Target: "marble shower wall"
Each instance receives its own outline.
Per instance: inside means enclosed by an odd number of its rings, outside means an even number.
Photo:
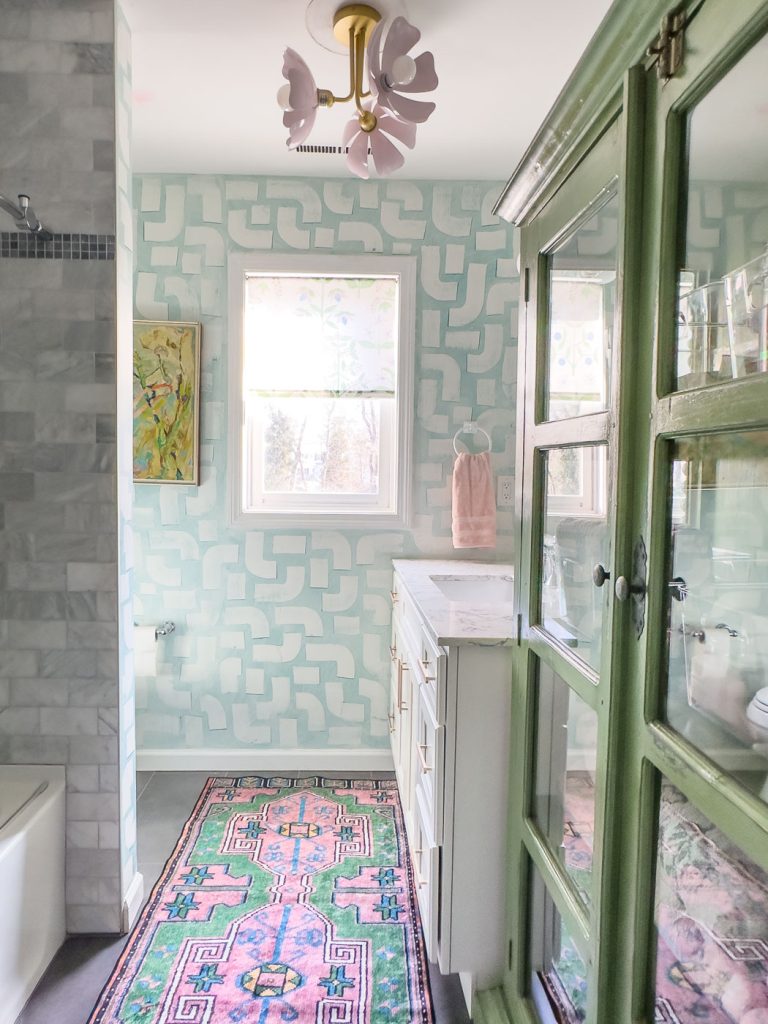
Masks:
[[[115,232],[113,0],[0,0],[0,83],[2,134],[0,153],[0,191],[11,196],[28,191],[37,213],[59,238],[44,258],[13,258],[19,242],[12,219],[1,213],[5,255],[0,258],[0,762],[54,763],[67,765],[67,926],[72,933],[119,931],[121,906],[118,775],[118,632],[117,628],[118,522],[115,471],[115,264],[108,244]]]
[[[117,0],[115,7],[116,191],[116,257],[117,447],[118,528],[119,539],[118,613],[119,625],[119,747],[120,839],[122,891],[125,896],[137,871],[135,697],[133,654],[133,541],[132,388],[133,229],[131,156],[130,152],[132,88],[131,61],[131,30],[123,5]]]
[[[450,494],[454,432],[465,419],[474,418],[493,436],[495,473],[513,473],[518,284],[513,229],[490,212],[502,185],[489,182],[420,182],[145,175],[136,177],[136,316],[142,319],[200,320],[203,326],[201,487],[141,484],[135,488],[136,620],[151,625],[171,618],[178,630],[159,642],[157,676],[137,679],[138,750],[200,748],[386,748],[392,556],[451,555]],[[414,517],[410,531],[232,530],[225,511],[227,428],[227,254],[245,250],[285,252],[308,250],[351,254],[369,252],[416,255],[418,261],[416,403],[413,461]],[[498,548],[477,556],[505,560],[512,555],[512,510],[500,510]]]

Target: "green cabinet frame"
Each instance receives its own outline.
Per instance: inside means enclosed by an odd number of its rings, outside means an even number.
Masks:
[[[757,0],[691,0],[677,8],[686,18],[683,68],[663,82],[646,51],[669,4],[616,2],[498,202],[498,212],[521,227],[521,263],[529,288],[521,306],[517,452],[520,543],[517,561],[521,635],[515,658],[509,852],[509,968],[502,988],[480,994],[476,1019],[481,1024],[535,1024],[538,1020],[530,994],[527,948],[531,866],[539,872],[589,972],[589,1024],[651,1024],[656,932],[653,914],[660,779],[668,780],[759,867],[768,871],[768,806],[664,722],[662,712],[665,651],[670,442],[678,436],[768,427],[768,373],[679,393],[672,390],[682,185],[688,113],[768,29],[768,4]],[[630,622],[630,602],[606,597],[600,679],[546,636],[530,613],[538,607],[541,495],[540,453],[551,446],[605,441],[612,469],[610,581],[632,574],[633,549],[641,536],[648,548],[646,619],[639,639]],[[563,423],[543,421],[540,384],[547,303],[541,252],[614,173],[620,198],[618,323],[612,375],[613,404],[604,412]],[[598,716],[598,756],[593,898],[589,910],[580,899],[556,855],[530,816],[535,730],[535,664],[538,659],[553,667]]]

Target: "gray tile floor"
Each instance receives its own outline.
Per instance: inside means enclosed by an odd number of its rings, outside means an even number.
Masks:
[[[68,939],[60,949],[18,1020],[18,1024],[84,1024],[126,942],[126,937],[102,936],[79,936]],[[175,844],[209,774],[187,771],[137,774],[138,848],[139,870],[145,879],[145,895],[149,894]],[[430,974],[436,1024],[469,1024],[457,976],[444,977],[430,965]],[[358,773],[355,777],[381,777],[376,773]],[[340,777],[351,777],[351,773],[340,773]],[[285,773],[292,776],[304,773]]]

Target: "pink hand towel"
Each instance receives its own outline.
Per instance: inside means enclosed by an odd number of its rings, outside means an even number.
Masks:
[[[452,528],[453,544],[455,548],[492,548],[496,546],[496,509],[490,453],[484,452],[479,454],[459,453],[454,466],[452,488]]]

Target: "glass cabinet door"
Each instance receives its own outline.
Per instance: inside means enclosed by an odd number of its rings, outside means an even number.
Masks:
[[[682,248],[677,277],[678,287],[675,389],[689,389],[765,373],[768,369],[768,136],[766,69],[768,65],[768,38],[756,42],[692,109],[687,120],[687,179],[683,186],[687,213],[681,226]]]
[[[517,845],[511,871],[528,880],[519,898],[520,919],[516,955],[515,1005],[541,1024],[596,1020],[597,945],[603,885],[603,839],[613,623],[610,608],[618,468],[614,459],[621,338],[621,292],[622,200],[617,184],[625,143],[625,122],[620,114],[613,119],[562,190],[543,208],[526,234],[526,264],[530,285],[525,321],[526,334],[523,443],[518,450],[523,467],[524,495],[519,593],[522,615],[520,696],[526,728],[521,770],[526,781],[515,823]]]
[[[656,176],[652,184],[666,212],[654,236],[659,277],[644,297],[646,311],[656,319],[656,331],[647,408],[647,502],[636,518],[649,542],[648,626],[637,662],[637,679],[646,683],[630,697],[633,726],[627,755],[626,792],[639,791],[636,860],[629,850],[625,878],[635,877],[640,892],[655,893],[653,910],[636,896],[634,908],[641,957],[645,949],[649,971],[636,973],[634,998],[646,1021],[757,1023],[768,1020],[768,289],[768,22],[765,5],[734,0],[729,4],[707,1],[687,26],[683,71],[664,84],[649,74],[647,138],[655,157]]]
[[[521,622],[514,689],[516,741],[512,771],[510,966],[503,989],[511,1021],[526,1024],[768,1024],[768,7],[763,0],[685,2],[684,59],[673,75],[661,79],[651,58],[627,73],[622,93],[555,189],[536,200],[521,232],[521,265],[529,286],[521,321],[518,439],[521,520],[518,582]]]

